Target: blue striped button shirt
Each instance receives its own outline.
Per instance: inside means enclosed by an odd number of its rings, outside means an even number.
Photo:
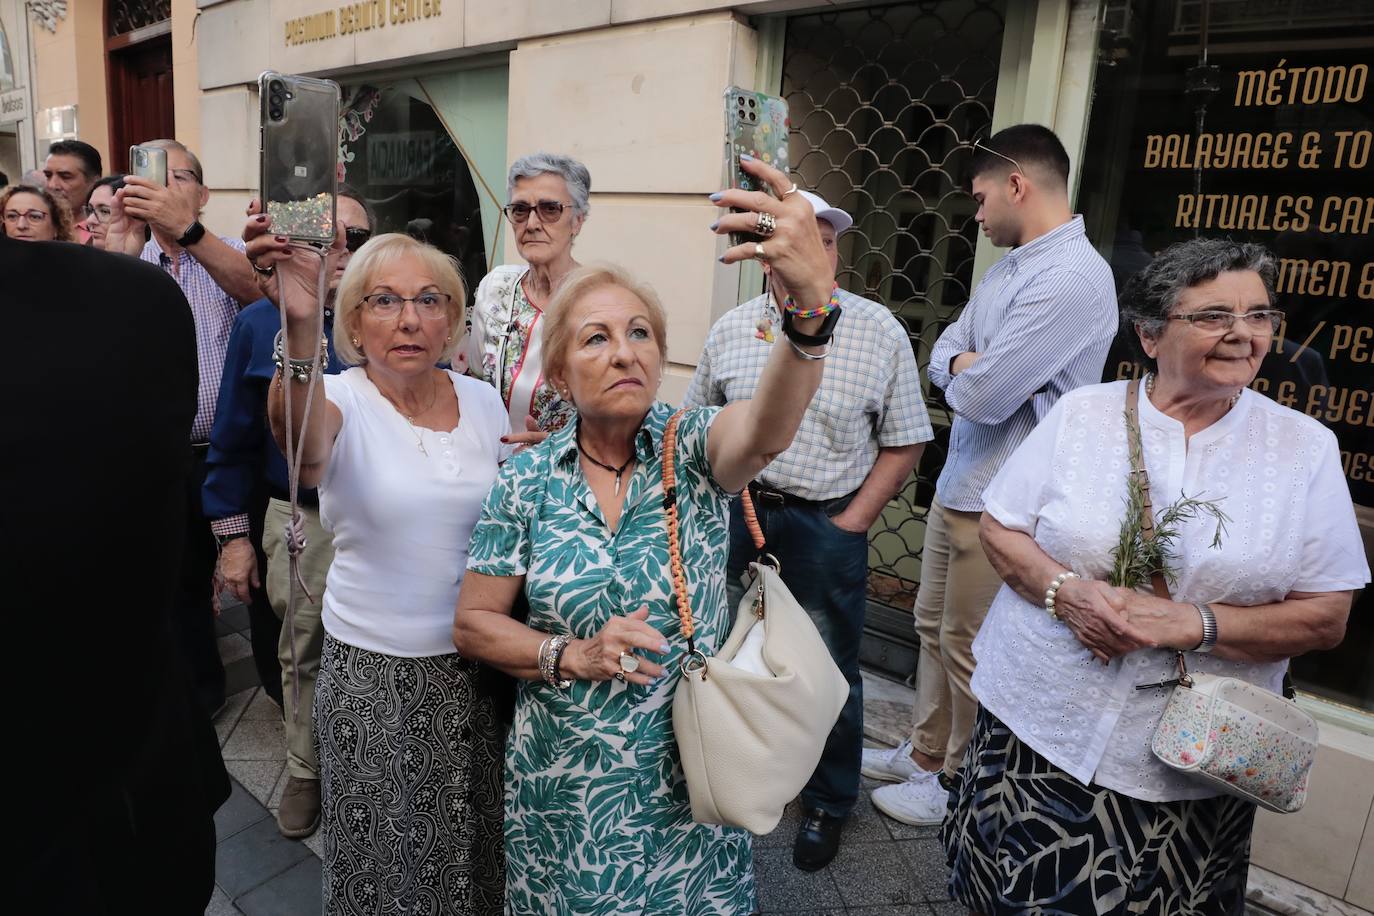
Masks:
[[[1100,381],[1105,358],[1118,326],[1115,286],[1110,268],[1086,238],[1081,217],[1077,216],[1025,245],[1013,249],[986,273],[958,320],[944,331],[933,348],[928,373],[931,383],[944,390],[946,399],[955,414],[947,457],[935,490],[944,508],[974,512],[983,511],[982,494],[1003,463],[1065,392]],[[949,374],[950,362],[962,352],[978,352],[979,358],[956,376]]]
[[[934,436],[921,392],[917,366],[909,336],[887,307],[840,289],[841,312],[818,391],[789,447],[757,476],[764,485],[808,500],[832,500],[858,489],[873,468],[879,449],[927,442]],[[771,295],[766,293],[727,312],[711,329],[683,406],[723,405],[752,397],[774,346],[787,346],[781,331],[781,315]],[[776,343],[768,343],[755,333],[761,321],[772,326]]]

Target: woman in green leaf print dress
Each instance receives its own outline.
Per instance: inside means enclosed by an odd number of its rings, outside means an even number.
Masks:
[[[546,372],[563,397],[577,407],[577,420],[506,462],[476,527],[455,618],[455,643],[461,655],[489,663],[522,679],[506,759],[507,912],[514,914],[659,914],[663,916],[747,914],[755,907],[750,838],[744,830],[694,824],[672,730],[671,709],[685,645],[671,592],[662,480],[662,437],[673,408],[655,400],[666,357],[665,317],[654,293],[614,267],[585,267],[569,275],[549,306],[545,332]],[[676,454],[677,492],[687,584],[697,619],[696,644],[709,655],[723,644],[734,616],[725,606],[728,500],[789,444],[818,386],[833,319],[792,318],[793,337],[776,343],[754,400],[688,411],[680,422]],[[802,310],[832,305],[833,275],[810,208],[784,174],[750,159],[745,168],[770,183],[779,197],[734,190],[711,196],[719,205],[744,211],[720,216],[714,232],[776,228],[764,241],[728,248],[724,261],[766,258]],[[528,626],[508,616],[521,588],[529,599]]]

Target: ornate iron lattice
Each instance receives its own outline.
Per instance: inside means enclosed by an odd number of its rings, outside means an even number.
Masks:
[[[171,0],[109,0],[107,8],[107,26],[108,36],[112,37],[123,34],[170,19],[171,15],[170,4]]]
[[[967,174],[973,140],[987,135],[991,122],[1004,26],[1005,0],[945,0],[812,14],[787,19],[782,83],[792,122],[789,152],[800,182],[855,216],[854,228],[840,237],[840,284],[854,293],[886,304],[909,332],[923,379],[932,344],[968,301],[978,229]],[[927,393],[937,437],[926,449],[920,467],[885,513],[870,540],[870,598],[909,611],[914,603],[927,512],[948,440],[949,415],[937,393]]]

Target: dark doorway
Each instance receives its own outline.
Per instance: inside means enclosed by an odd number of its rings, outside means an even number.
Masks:
[[[127,171],[128,148],[132,145],[154,139],[175,137],[170,0],[145,0],[141,2],[116,0],[107,7],[106,41],[110,119],[110,166],[112,170]]]

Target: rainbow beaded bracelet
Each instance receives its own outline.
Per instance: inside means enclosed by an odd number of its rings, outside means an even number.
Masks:
[[[840,305],[840,286],[836,282],[829,300],[825,305],[810,309],[800,309],[791,295],[784,298],[783,308],[795,318],[806,319],[828,315]]]

